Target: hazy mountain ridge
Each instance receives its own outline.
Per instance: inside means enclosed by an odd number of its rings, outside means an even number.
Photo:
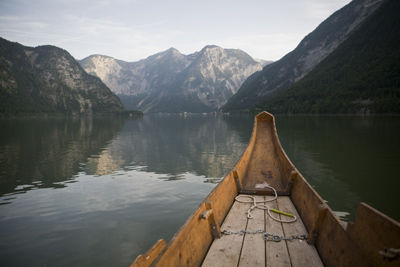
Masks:
[[[396,0],[386,0],[379,9],[375,12],[345,41],[312,71],[302,79],[287,90],[276,94],[267,99],[268,100],[259,107],[275,113],[357,113],[361,114],[380,113],[400,113],[400,16],[400,2]]]
[[[262,71],[255,73],[246,80],[238,91],[222,108],[223,111],[244,110],[252,109],[255,105],[264,101],[271,95],[275,93],[286,89],[306,75],[319,63],[324,59],[344,41],[348,38],[355,29],[380,6],[383,0],[354,0],[344,7],[337,11],[324,21],[312,32],[305,37],[294,50],[286,55],[281,59],[264,67]]]
[[[126,107],[130,109],[138,109],[147,112],[205,112],[217,110],[235,93],[246,78],[257,70],[261,70],[261,64],[253,59],[243,51],[234,49],[225,49],[211,45],[204,47],[201,51],[188,55],[183,55],[177,49],[172,48],[137,62],[125,62],[105,56],[94,55],[79,61],[86,71],[99,77],[119,96]]]
[[[263,68],[264,67],[268,65],[273,63],[275,61],[261,59],[255,58],[255,60],[261,64]]]
[[[0,37],[0,113],[34,113],[38,112],[59,113],[84,114],[118,112],[123,110],[121,103],[117,97],[105,86],[101,80],[86,73],[82,68],[68,52],[62,49],[52,46],[27,47],[17,43],[10,42]]]

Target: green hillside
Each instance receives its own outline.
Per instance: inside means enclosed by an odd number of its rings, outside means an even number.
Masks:
[[[388,0],[373,14],[344,42],[333,52],[307,75],[287,90],[275,94],[258,107],[276,113],[400,113],[400,1],[394,0]]]
[[[314,30],[306,36],[304,38],[295,49],[279,60],[263,68],[263,70],[252,75],[244,82],[236,94],[231,97],[226,104],[222,107],[222,111],[232,112],[233,111],[247,111],[252,109],[257,105],[267,101],[271,96],[284,91],[288,89],[303,77],[309,73],[351,35],[356,30],[360,27],[364,21],[380,7],[384,0],[354,0],[334,13],[325,20]]]

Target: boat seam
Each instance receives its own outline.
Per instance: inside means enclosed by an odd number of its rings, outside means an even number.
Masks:
[[[288,240],[283,240],[285,241],[285,245],[288,253],[289,258],[290,266],[293,266],[290,254],[290,251],[288,245]],[[282,230],[283,234],[283,236],[286,236],[285,230],[283,226],[283,223],[281,223]],[[277,209],[279,209],[278,198],[276,201],[277,207]],[[281,216],[279,213],[279,218],[281,218]]]
[[[237,263],[237,267],[239,267],[240,263],[241,256],[243,248],[246,235],[246,232],[244,232],[241,246],[239,254],[238,262]],[[246,222],[245,231],[247,230],[248,224],[249,219],[247,218],[246,217]],[[251,205],[250,203],[249,206]]]

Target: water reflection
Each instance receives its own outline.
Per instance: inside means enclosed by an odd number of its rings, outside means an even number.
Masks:
[[[0,205],[0,261],[8,266],[21,266],[28,262],[33,266],[68,266],[72,265],[91,266],[128,266],[139,253],[143,253],[159,238],[170,239],[192,212],[239,158],[246,144],[241,142],[241,131],[232,130],[222,117],[196,116],[185,118],[178,116],[153,116],[130,121],[108,120],[72,120],[2,121],[3,132],[1,142],[1,191],[0,202],[7,205]],[[234,123],[239,124],[243,122],[240,118]]]
[[[172,116],[146,116],[140,119],[125,121],[107,118],[87,120],[33,120],[0,121],[0,205],[0,230],[0,261],[8,266],[25,265],[27,261],[33,266],[87,265],[106,266],[127,266],[140,253],[145,251],[160,238],[170,239],[215,185],[234,165],[248,144],[253,124],[253,118],[248,116],[192,116],[186,117]],[[400,195],[396,194],[399,187],[397,167],[400,160],[400,118],[305,117],[277,117],[278,132],[283,146],[294,163],[308,180],[344,221],[352,218],[357,201],[363,200],[396,218],[400,216]]]
[[[400,219],[400,206],[392,203],[400,203],[400,196],[397,189],[400,185],[397,170],[400,159],[399,149],[400,145],[400,117],[316,117],[298,116],[293,117],[277,116],[278,131],[282,144],[292,161],[334,210],[350,212],[349,219],[354,219],[356,207],[359,201],[364,201],[395,218]]]
[[[189,118],[175,115],[147,116],[140,120],[127,121],[120,135],[97,157],[91,157],[84,169],[87,174],[101,174],[122,168],[138,168],[142,170],[165,175],[163,179],[168,180],[178,180],[183,178],[188,171],[197,175],[212,178],[221,178],[229,171],[239,158],[245,147],[248,139],[243,143],[240,136],[228,126],[227,121],[218,116],[204,116],[194,115]],[[242,127],[247,127],[243,122],[248,121],[252,122],[252,118],[247,116],[234,122]]]
[[[140,119],[125,121],[113,118],[64,120],[60,119],[46,120],[0,120],[0,188],[1,204],[10,204],[18,194],[39,188],[62,188],[76,181],[77,173],[100,176],[118,173],[122,175],[132,170],[148,172],[159,174],[158,179],[170,181],[185,179],[186,174],[190,173],[202,178],[202,182],[217,183],[234,165],[247,145],[253,125],[253,118],[248,116],[193,116],[187,117],[173,115],[147,116]],[[400,157],[398,150],[400,146],[400,122],[399,118],[383,117],[337,117],[277,116],[277,123],[279,136],[283,146],[293,162],[333,209],[352,213],[350,218],[354,217],[356,205],[359,201],[364,201],[393,216],[400,213],[399,206],[387,204],[400,202],[396,189],[399,185],[397,178],[397,167]]]
[[[61,188],[65,186],[65,181],[73,182],[74,176],[79,172],[82,162],[85,162],[90,155],[97,155],[115,136],[122,129],[123,121],[117,118],[87,118],[83,119],[40,119],[0,120],[0,127],[0,180],[0,196],[9,193],[19,193],[28,191],[35,188]]]
[[[229,171],[239,158],[247,143],[253,119],[247,116],[232,119],[219,116],[189,116],[165,115],[163,116],[148,116],[139,119],[124,121],[116,118],[78,119],[64,119],[4,120],[0,121],[0,127],[4,130],[0,131],[0,195],[21,193],[38,188],[63,188],[69,183],[73,183],[78,172],[98,176],[110,174],[122,169],[127,171],[132,169],[162,174],[159,179],[170,180],[179,180],[185,178],[185,173],[190,172],[199,176],[208,178],[203,182],[215,183]],[[2,198],[1,204],[9,203],[14,197]]]

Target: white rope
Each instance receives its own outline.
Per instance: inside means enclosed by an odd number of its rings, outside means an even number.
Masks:
[[[239,195],[235,197],[235,201],[242,203],[250,203],[252,204],[250,208],[247,212],[247,217],[248,219],[252,219],[253,217],[251,213],[251,211],[255,209],[256,208],[264,210],[267,210],[268,214],[273,220],[284,223],[288,223],[295,222],[298,218],[294,215],[293,219],[285,220],[283,220],[273,217],[270,212],[270,207],[264,204],[256,204],[259,203],[265,203],[273,201],[277,199],[278,195],[274,187],[268,185],[264,185],[264,188],[268,188],[272,190],[274,193],[274,197],[264,200],[260,201],[256,201],[256,197],[255,196],[245,195]],[[240,200],[240,198],[246,198],[251,199],[246,201],[244,200]]]

